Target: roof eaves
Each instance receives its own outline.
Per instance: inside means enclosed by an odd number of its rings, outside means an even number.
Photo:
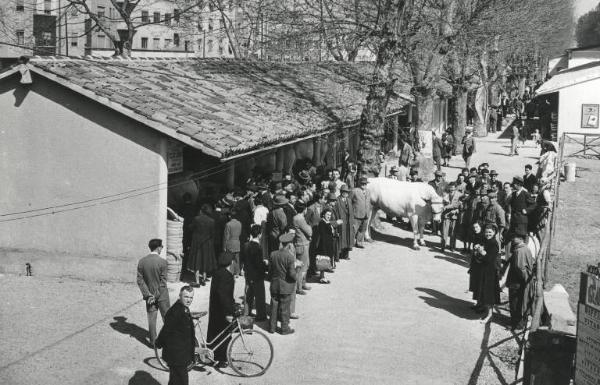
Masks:
[[[14,74],[19,71],[17,66],[14,67],[9,69],[3,72],[0,72],[0,80],[1,80],[10,76]]]
[[[151,120],[120,104],[110,101],[108,98],[100,96],[91,91],[70,82],[53,74],[47,72],[35,66],[30,66],[31,71],[37,74],[55,82],[95,101],[109,108],[121,113],[166,135],[180,141],[209,155],[220,159],[224,155],[220,152],[210,148],[198,141],[186,135],[180,134],[168,127],[158,122]]]

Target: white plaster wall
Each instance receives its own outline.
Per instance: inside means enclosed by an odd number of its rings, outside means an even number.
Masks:
[[[23,97],[24,88],[18,82],[18,74],[0,82],[0,213],[4,214],[87,200],[153,185],[163,189],[146,189],[150,193],[127,199],[72,211],[7,222],[1,220],[16,218],[22,215],[0,217],[0,246],[21,249],[37,249],[89,255],[103,255],[122,258],[139,257],[147,252],[147,242],[152,237],[166,237],[166,139],[149,128],[36,75],[30,91]],[[34,213],[47,213],[52,210]]]
[[[589,81],[570,87],[565,88],[560,91],[559,98],[558,134],[559,136],[564,132],[577,133],[600,134],[600,129],[581,128],[582,110],[582,104],[600,104],[600,79]]]

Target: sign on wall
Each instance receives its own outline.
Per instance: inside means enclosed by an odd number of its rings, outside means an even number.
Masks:
[[[600,105],[596,104],[582,104],[582,115],[581,128],[599,128],[599,115]]]
[[[577,329],[577,341],[576,360],[575,383],[578,385],[596,385],[600,384],[600,278],[597,267],[590,267],[586,273],[582,273],[581,278],[581,288],[580,299],[578,308]]]
[[[167,160],[168,174],[178,173],[183,171],[183,146],[181,143],[174,141],[170,140],[168,141],[167,156]]]

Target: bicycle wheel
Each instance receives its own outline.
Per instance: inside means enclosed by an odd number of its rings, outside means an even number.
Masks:
[[[169,367],[166,361],[163,360],[162,355],[162,349],[158,348],[155,344],[154,346],[155,356],[157,360],[160,365],[164,370],[169,371]],[[187,370],[189,371],[196,365],[199,360],[198,354],[194,354],[194,360],[188,365]]]
[[[265,373],[271,365],[273,358],[273,346],[267,335],[257,330],[247,329],[233,337],[228,347],[227,354],[229,365],[239,376],[250,377],[259,376]]]

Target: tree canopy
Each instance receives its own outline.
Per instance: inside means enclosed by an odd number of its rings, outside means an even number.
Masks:
[[[576,34],[576,38],[578,47],[593,46],[600,45],[600,3],[596,8],[581,16],[577,21]]]

